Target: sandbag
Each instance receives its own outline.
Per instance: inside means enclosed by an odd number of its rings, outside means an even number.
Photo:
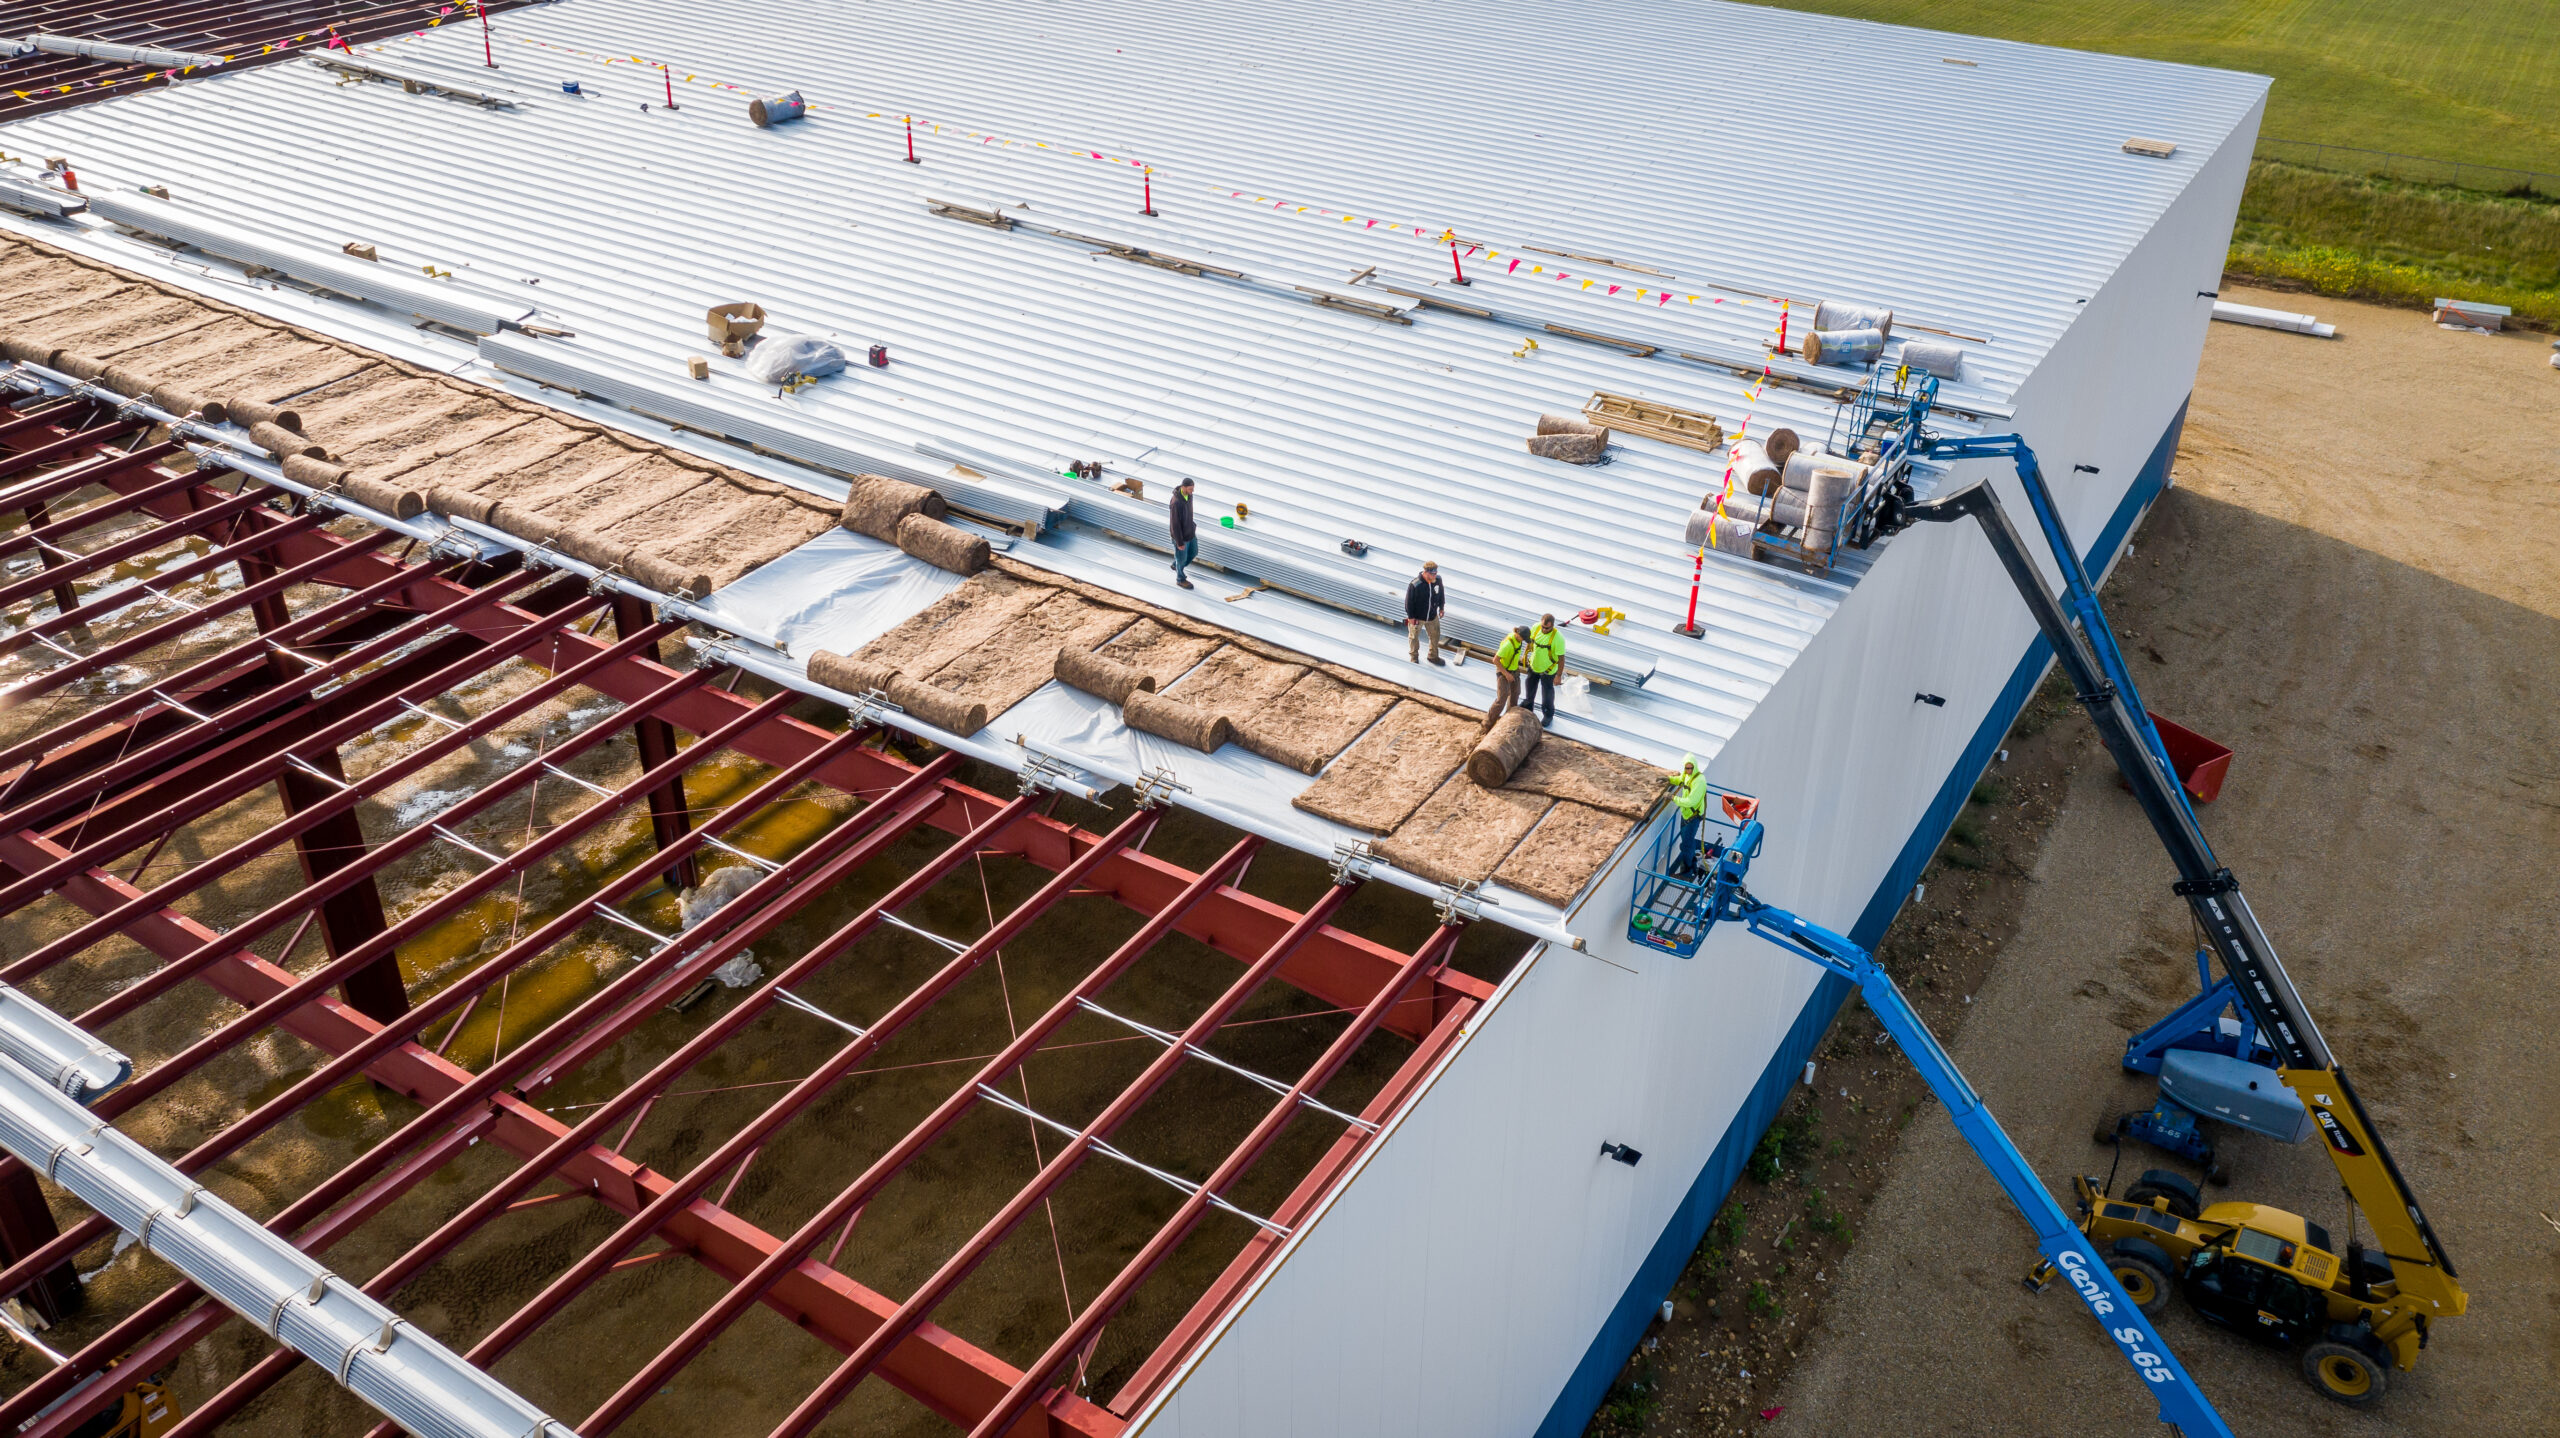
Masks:
[[[1060,647],[1055,660],[1054,674],[1059,681],[1117,704],[1122,703],[1134,692],[1156,692],[1155,678],[1130,665],[1082,650]]]
[[[1964,349],[1955,343],[1913,340],[1906,342],[1898,357],[1901,364],[1943,379],[1953,380],[1960,378]]]
[[[634,548],[628,552],[623,562],[623,572],[636,582],[658,593],[696,600],[709,592],[712,583],[707,573],[690,571],[650,553]]]
[[[497,525],[497,513],[501,507],[500,500],[445,486],[433,486],[427,493],[432,508],[449,516],[485,525]]]
[[[1525,706],[1509,709],[1475,745],[1466,762],[1467,776],[1481,788],[1497,788],[1506,782],[1544,735],[1540,724]]]
[[[965,575],[978,573],[989,566],[992,551],[990,543],[984,536],[974,534],[942,521],[928,518],[919,513],[907,515],[899,524],[895,541],[901,549],[946,570]]]
[[[1760,442],[1745,439],[1736,442],[1728,451],[1730,478],[1734,487],[1754,495],[1764,495],[1779,487],[1783,480],[1783,462],[1771,456]]]
[[[248,426],[252,441],[280,458],[298,454],[315,459],[327,459],[327,452],[323,447],[298,433],[272,422],[257,422]]]
[[[1172,740],[1204,752],[1213,752],[1233,738],[1233,722],[1223,714],[1214,714],[1180,701],[1143,691],[1131,692],[1123,704],[1124,721],[1132,728]]]
[[[1232,723],[1230,740],[1252,753],[1306,774],[1315,775],[1333,755],[1334,750],[1288,734],[1278,728],[1261,725],[1249,719]]]
[[[1584,465],[1597,463],[1605,452],[1606,442],[1605,435],[1569,434],[1531,436],[1526,442],[1528,451],[1534,455]]]
[[[247,427],[262,423],[274,424],[296,432],[302,432],[302,420],[297,411],[287,406],[236,396],[225,403],[225,409],[235,423]]]
[[[765,337],[747,353],[745,368],[750,376],[768,384],[783,384],[797,376],[816,378],[841,372],[846,367],[846,356],[842,350],[830,342],[806,335],[775,334]]]
[[[1575,416],[1564,416],[1552,414],[1541,414],[1537,422],[1535,433],[1539,435],[1585,435],[1596,436],[1605,444],[1610,433],[1606,428]]]
[[[841,692],[857,695],[878,692],[885,694],[900,675],[893,666],[819,649],[808,659],[807,676],[818,683]]]
[[[899,523],[910,514],[920,514],[932,519],[943,519],[948,513],[947,499],[937,490],[878,475],[857,475],[840,510],[839,523],[842,527],[895,544]]]
[[[1892,328],[1893,312],[1890,308],[1837,301],[1817,302],[1812,328],[1816,331],[1874,329],[1889,337]]]

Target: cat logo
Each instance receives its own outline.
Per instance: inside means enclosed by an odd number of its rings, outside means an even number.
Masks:
[[[2313,1110],[2313,1115],[2331,1146],[2340,1153],[2352,1156],[2362,1156],[2364,1151],[2352,1135],[2330,1110],[2324,1107]]]

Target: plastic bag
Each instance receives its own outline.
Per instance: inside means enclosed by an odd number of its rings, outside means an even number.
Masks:
[[[1593,717],[1589,678],[1577,675],[1567,675],[1557,684],[1556,707],[1567,713],[1586,718]]]
[[[745,366],[750,376],[765,383],[781,385],[795,376],[821,377],[842,371],[848,363],[844,352],[834,344],[814,337],[797,335],[767,335],[748,352]]]

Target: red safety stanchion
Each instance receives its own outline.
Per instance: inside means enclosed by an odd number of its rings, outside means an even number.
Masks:
[[[673,96],[671,71],[667,66],[662,65],[662,76],[665,80],[666,90],[666,99],[665,106],[668,110],[673,111],[679,108]]]
[[[486,0],[475,0],[474,7],[478,14],[483,27],[484,41],[484,65],[488,68],[496,68],[494,58],[490,28],[486,5]]]
[[[1152,172],[1151,168],[1142,167],[1143,177],[1142,181],[1144,197],[1141,215],[1148,217],[1157,217],[1157,212],[1153,209],[1151,184]]]
[[[922,163],[915,152],[913,141],[912,126],[912,117],[908,115],[905,119],[906,149],[905,162],[912,164]]]
[[[1449,244],[1456,284],[1466,286],[1471,284],[1464,274],[1458,251],[1458,242],[1452,230],[1443,234]]]

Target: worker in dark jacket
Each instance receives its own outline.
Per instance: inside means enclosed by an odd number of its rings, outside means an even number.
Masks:
[[[1409,584],[1405,599],[1409,663],[1421,658],[1421,642],[1426,631],[1430,640],[1429,662],[1436,666],[1446,666],[1438,651],[1441,645],[1441,618],[1445,610],[1445,592],[1435,561],[1426,561],[1417,577]]]
[[[1169,514],[1169,535],[1174,546],[1173,565],[1177,584],[1186,590],[1195,588],[1186,573],[1188,565],[1196,560],[1198,552],[1197,533],[1193,509],[1194,481],[1186,477],[1178,485],[1171,500]]]

